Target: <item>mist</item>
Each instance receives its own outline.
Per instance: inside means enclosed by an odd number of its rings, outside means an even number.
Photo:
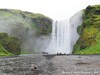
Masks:
[[[49,42],[50,38],[49,34],[48,36],[42,35],[37,37],[36,34],[36,32],[33,26],[32,25],[33,23],[31,19],[27,17],[28,18],[23,18],[23,16],[19,14],[16,14],[10,17],[6,18],[4,14],[3,17],[1,15],[0,22],[0,32],[4,32],[10,34],[8,35],[14,36],[18,38],[19,38],[19,39],[21,42],[21,52],[24,53],[41,53],[42,50],[45,49],[48,44],[47,43]]]

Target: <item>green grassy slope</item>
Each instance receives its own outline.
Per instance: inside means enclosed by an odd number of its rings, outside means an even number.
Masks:
[[[9,52],[0,44],[0,56],[10,56],[15,55]]]
[[[82,25],[78,27],[78,32],[80,36],[79,40],[77,41],[74,47],[73,54],[100,54],[100,5],[96,5],[94,6],[88,6],[84,11],[83,17],[83,21]]]
[[[21,51],[20,44],[20,42],[18,38],[11,36],[10,36],[6,33],[0,33],[0,56],[8,56],[15,55],[19,55]]]

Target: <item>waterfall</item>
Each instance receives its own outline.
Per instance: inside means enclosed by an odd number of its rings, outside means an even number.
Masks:
[[[70,43],[70,27],[69,29],[70,25],[69,27],[69,21],[63,20],[65,21],[53,21],[52,24],[52,32],[51,36],[52,34],[51,41],[48,47],[44,52],[46,52],[50,54],[55,54],[60,53],[65,54],[63,53],[68,54],[72,53],[71,52]]]
[[[27,17],[25,18],[19,14],[20,15],[14,15],[14,14],[10,17],[6,18],[5,15],[0,14],[4,17],[2,18],[1,16],[0,21],[0,32],[4,32],[9,34],[10,35],[15,36],[19,38],[20,41],[21,39],[21,47],[22,53],[37,53],[46,52],[50,54],[55,54],[60,53],[71,54],[73,49],[73,47],[78,39],[79,37],[78,33],[77,32],[77,27],[82,24],[82,18],[84,11],[80,11],[73,16],[67,20],[61,21],[52,21],[52,33],[48,35],[42,35],[37,37],[36,34],[36,27],[33,27],[33,23],[34,25],[35,23],[31,18]],[[41,27],[42,27],[42,26],[39,21],[38,21]],[[45,25],[46,23],[47,19],[46,21],[45,19]],[[47,26],[46,24],[45,26]]]

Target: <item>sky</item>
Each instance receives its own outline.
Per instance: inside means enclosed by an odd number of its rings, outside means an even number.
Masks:
[[[100,4],[100,0],[0,0],[0,9],[4,8],[9,9],[19,9],[25,11],[27,11],[35,13],[40,13],[45,15],[55,20],[61,20],[69,18],[75,14],[77,12],[83,9],[84,9],[89,5],[91,5]]]

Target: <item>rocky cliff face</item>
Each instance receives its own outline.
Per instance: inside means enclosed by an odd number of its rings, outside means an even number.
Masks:
[[[83,20],[82,17],[84,12],[82,10],[78,12],[76,14],[70,18],[70,35],[71,43],[70,41],[71,45],[71,49],[72,51],[75,44],[79,38],[79,34],[77,32],[77,27],[78,27],[82,24]]]
[[[100,5],[97,5],[93,6],[88,6],[84,11],[83,9],[84,12],[83,17],[83,21],[82,25],[77,28],[78,32],[80,36],[79,40],[77,41],[74,47],[73,53],[76,54],[100,54]]]
[[[49,18],[41,14],[36,14],[28,12],[18,10],[4,9],[0,9],[0,32],[3,32],[9,34],[11,36],[17,37],[20,40],[21,44],[21,49],[22,53],[34,53],[38,51],[39,49],[37,48],[41,48],[41,44],[44,44],[42,43],[47,41],[49,37],[46,35],[49,35],[51,33],[52,27],[52,20]],[[38,43],[38,40],[40,40],[40,43]],[[38,44],[38,47],[35,46]],[[45,41],[44,39],[45,37]]]

